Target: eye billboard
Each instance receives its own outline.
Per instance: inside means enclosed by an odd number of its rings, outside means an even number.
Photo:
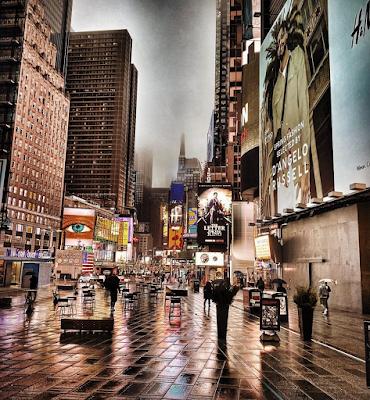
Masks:
[[[197,226],[198,244],[227,244],[227,226],[231,224],[232,187],[231,184],[199,183],[198,186],[198,219]]]
[[[65,246],[79,246],[92,247],[94,235],[95,221],[95,211],[90,209],[74,208],[64,208],[63,221],[63,225],[62,227],[65,232]]]

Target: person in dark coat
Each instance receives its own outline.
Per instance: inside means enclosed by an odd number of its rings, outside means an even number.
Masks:
[[[276,290],[278,292],[282,293],[286,293],[286,289],[282,286],[282,283],[280,283]]]
[[[34,274],[33,274],[30,279],[30,289],[33,290],[37,290],[38,280],[37,276]],[[34,301],[36,298],[37,292],[35,291],[30,293],[33,298]]]
[[[119,285],[120,281],[116,274],[111,274],[113,275],[108,276],[105,281],[105,286],[107,290],[109,290],[111,298],[111,311],[115,311],[115,304],[117,300],[117,293],[121,291]]]
[[[204,309],[206,306],[207,299],[208,301],[208,307],[210,307],[210,303],[212,298],[213,289],[212,285],[210,281],[207,281],[206,285],[205,285],[203,290],[204,298]]]
[[[262,277],[260,277],[259,280],[258,280],[256,285],[257,287],[261,292],[264,291],[265,287],[264,280],[263,282]]]

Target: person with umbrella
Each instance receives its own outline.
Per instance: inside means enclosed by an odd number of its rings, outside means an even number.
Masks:
[[[323,311],[323,315],[327,315],[328,313],[328,304],[329,294],[331,291],[331,289],[327,282],[332,280],[327,279],[324,279],[320,280],[321,284],[319,288],[319,293],[320,303],[324,309]]]
[[[272,283],[277,283],[278,285],[277,289],[276,290],[277,292],[282,293],[286,293],[286,289],[282,285],[287,283],[282,279],[276,278],[273,281],[272,279]]]

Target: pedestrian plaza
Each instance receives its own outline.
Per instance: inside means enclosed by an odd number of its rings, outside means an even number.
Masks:
[[[94,302],[87,307],[84,303],[82,284],[78,284],[78,293],[71,309],[61,311],[54,301],[56,284],[39,289],[32,314],[24,313],[24,293],[19,290],[2,288],[0,297],[12,295],[12,305],[0,308],[0,399],[36,400],[162,399],[212,400],[275,399],[351,400],[370,399],[370,391],[366,386],[365,356],[363,322],[370,320],[370,316],[357,315],[330,309],[329,316],[323,316],[319,307],[315,310],[312,342],[303,342],[299,335],[297,310],[293,302],[289,302],[289,322],[282,324],[279,334],[280,342],[262,342],[258,316],[250,314],[243,309],[242,292],[238,293],[230,309],[226,342],[217,340],[216,305],[204,308],[202,288],[196,294],[188,287],[188,297],[181,297],[181,313],[169,318],[170,303],[165,304],[165,290],[154,300],[150,293],[132,283],[128,293],[141,291],[134,303],[128,307],[120,293],[113,313],[114,327],[112,333],[68,331],[61,330],[61,318],[111,318],[109,294],[102,288],[95,287]]]

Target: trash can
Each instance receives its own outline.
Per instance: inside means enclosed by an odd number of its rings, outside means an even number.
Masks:
[[[194,280],[193,283],[193,289],[194,293],[197,292],[199,292],[200,283],[199,280]]]

